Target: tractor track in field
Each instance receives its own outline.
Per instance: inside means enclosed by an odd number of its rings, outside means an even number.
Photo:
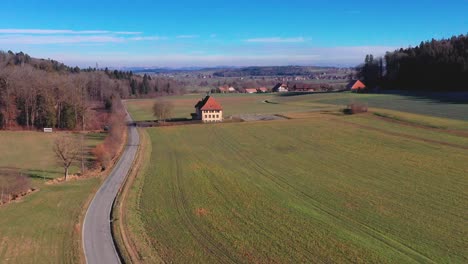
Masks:
[[[311,195],[291,184],[281,176],[269,171],[260,164],[254,159],[243,159],[245,163],[243,164],[252,164],[254,169],[259,173],[273,182],[282,189],[288,192],[293,191],[292,193],[298,198],[305,198],[313,208],[331,217],[351,230],[357,230],[377,240],[386,245],[390,248],[416,261],[422,261],[428,263],[435,263],[433,260],[409,246],[386,236],[382,233],[374,228],[366,224],[350,218],[342,214],[331,208],[328,208],[318,201]],[[217,137],[222,140],[224,145],[228,146],[234,153],[242,153],[235,145],[233,137],[231,141],[226,139],[224,134]]]
[[[234,153],[240,153],[239,149],[236,148],[233,143],[228,140],[227,140],[214,129],[211,132],[219,138],[223,142],[222,146],[226,146]],[[270,237],[271,237],[270,232],[265,228],[263,223],[259,222],[254,218],[250,220],[251,226],[255,226],[256,228],[261,230],[265,236]],[[313,254],[310,250],[305,247],[301,245],[302,246],[300,246],[303,251],[304,252],[309,253],[304,255],[305,259],[309,257],[314,257],[314,258],[313,259],[309,259],[308,262],[313,260],[313,263],[324,263],[322,260],[318,259],[313,256]],[[241,163],[242,164],[246,164],[250,161],[242,156],[244,155],[236,155]],[[257,172],[271,180],[274,181],[267,175],[256,167],[253,167]],[[246,223],[248,221],[242,220]],[[281,239],[281,236],[277,238]],[[278,185],[279,187],[278,183],[274,182]]]
[[[211,237],[204,232],[195,222],[190,215],[192,214],[190,211],[188,203],[186,199],[184,191],[181,185],[180,178],[182,174],[177,157],[174,151],[171,152],[171,157],[176,167],[175,175],[173,183],[173,198],[176,204],[176,208],[178,213],[181,217],[184,227],[185,225],[193,238],[195,238],[199,245],[201,245],[206,252],[219,257],[219,261],[222,263],[237,263],[236,259],[230,254],[228,250],[224,248],[221,244]]]
[[[353,126],[354,127],[368,130],[378,132],[385,134],[404,138],[422,142],[434,144],[451,147],[459,149],[468,150],[468,146],[461,145],[447,142],[443,141],[435,140],[406,134],[402,133],[388,131],[384,129],[374,127],[366,125],[358,124],[348,121],[340,119],[339,119],[332,118],[328,120],[339,122],[349,126]],[[440,132],[442,130],[436,130]]]
[[[253,219],[249,218],[247,221],[247,217],[243,218],[244,217],[237,217],[237,221],[249,226],[254,226],[262,231],[265,236],[269,236],[269,232],[268,231],[264,226],[257,221],[256,222],[254,217]],[[227,195],[226,196],[224,191],[223,191],[217,186],[213,184],[213,187],[216,191],[223,199],[223,204],[225,208],[231,209],[235,208],[235,204],[232,202],[232,198],[230,199]]]
[[[390,123],[392,123],[409,127],[419,128],[436,132],[449,134],[462,137],[468,137],[468,132],[466,131],[457,130],[453,129],[449,129],[433,127],[426,125],[412,123],[409,121],[398,120],[391,117],[379,116],[374,114],[372,117],[374,119],[381,120]]]
[[[276,177],[265,172],[266,171],[255,162],[246,158],[245,159],[243,155],[237,155],[241,160],[242,164],[254,163],[257,166],[250,166],[256,171],[273,182],[279,187],[284,190],[288,191],[277,181]],[[219,135],[215,130],[217,129],[213,129],[213,134],[216,134],[218,137],[223,142],[223,146],[227,146],[233,153],[241,153],[241,152],[235,145],[235,144],[228,140],[226,138],[224,135]],[[304,251],[308,253],[305,257],[313,257],[313,255],[311,251],[306,248],[302,246],[301,247]],[[312,261],[315,263],[324,263],[324,262],[318,259],[314,258]],[[257,224],[257,226],[262,226],[258,224]]]

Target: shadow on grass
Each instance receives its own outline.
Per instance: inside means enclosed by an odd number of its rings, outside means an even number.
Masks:
[[[99,132],[101,133],[91,133],[86,135],[86,138],[90,140],[102,140],[106,137],[108,133],[104,132]]]
[[[29,170],[24,174],[29,175],[27,176],[32,179],[51,180],[55,178],[53,177],[51,177],[50,174],[58,174],[62,173],[58,171],[44,170]]]
[[[334,94],[338,93],[349,92],[348,90],[341,90],[337,91],[333,91],[315,92],[293,92],[295,91],[281,93],[277,93],[276,96],[283,97],[299,96],[303,95],[318,94]]]
[[[422,91],[416,91],[394,90],[382,90],[379,94],[395,95],[399,95],[404,96],[413,97],[418,100],[431,101],[435,103],[439,103],[462,104],[468,104],[468,92],[444,92]]]

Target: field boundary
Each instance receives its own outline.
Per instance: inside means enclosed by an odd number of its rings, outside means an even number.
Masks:
[[[372,118],[380,120],[391,123],[393,123],[410,127],[420,128],[422,129],[434,131],[444,133],[455,135],[457,136],[468,137],[468,132],[463,131],[459,130],[451,129],[444,127],[440,127],[428,124],[422,124],[398,118],[387,114],[374,111],[371,113],[373,114]]]
[[[358,124],[346,120],[334,119],[330,119],[333,120],[338,121],[342,123],[347,125],[352,126],[359,128],[364,129],[381,133],[398,137],[403,137],[408,139],[415,140],[421,142],[429,143],[434,144],[451,147],[459,149],[467,150],[468,146],[461,145],[442,141],[425,138],[406,134],[402,133],[386,131],[386,130],[366,125]]]
[[[146,164],[145,162],[149,160],[150,155],[145,155],[146,152],[151,152],[151,143],[145,129],[140,128],[138,130],[140,137],[140,145],[134,163],[115,201],[115,205],[112,216],[114,220],[112,225],[113,237],[117,249],[121,255],[121,260],[125,263],[141,263],[145,256],[143,252],[137,250],[139,244],[135,234],[131,229],[129,224],[128,199],[132,192],[131,188],[135,186],[135,181]],[[146,240],[146,234],[140,232],[139,236],[143,237],[143,240]],[[136,195],[140,195],[141,190],[139,186]],[[157,256],[158,261],[162,263],[165,262]]]
[[[134,243],[131,243],[125,227],[126,217],[122,210],[126,204],[126,198],[136,176],[140,170],[141,161],[142,157],[141,153],[143,148],[141,142],[140,142],[134,162],[129,172],[114,201],[111,214],[112,222],[111,229],[112,233],[112,237],[116,246],[116,249],[122,262],[127,263],[139,263],[138,258],[138,254],[134,247]],[[143,133],[138,129],[141,141]]]

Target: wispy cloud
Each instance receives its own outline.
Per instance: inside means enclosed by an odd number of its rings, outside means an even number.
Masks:
[[[155,36],[138,36],[140,37],[135,37],[129,38],[129,40],[140,41],[144,41],[159,40],[163,40],[167,39],[167,37]]]
[[[15,44],[38,45],[56,44],[79,43],[91,44],[94,43],[112,43],[136,41],[147,41],[167,39],[168,38],[157,36],[144,36],[143,32],[133,31],[121,31],[99,30],[81,30],[59,29],[22,29],[0,28],[0,44],[6,44],[11,45]]]
[[[200,36],[198,35],[180,35],[176,36],[176,38],[181,39],[190,39],[197,38]]]
[[[12,34],[4,35],[0,35],[0,44],[6,44],[10,45],[19,44],[33,45],[56,44],[85,43],[118,43],[134,41],[153,41],[166,39],[165,37],[153,36],[125,37],[121,36],[107,35],[10,35]]]
[[[0,29],[0,34],[22,34],[45,35],[55,35],[72,34],[76,35],[85,34],[106,34],[129,35],[137,35],[143,33],[141,32],[122,31],[118,31],[96,30],[80,30],[82,31],[63,29],[65,30],[47,29]]]
[[[299,43],[307,41],[304,39],[306,38],[300,37],[285,38],[277,37],[270,37],[266,38],[253,38],[244,40],[247,42],[256,43]]]
[[[125,38],[119,37],[110,36],[102,35],[84,35],[62,36],[48,36],[40,35],[42,36],[32,35],[0,35],[0,44],[33,44],[37,45],[42,44],[55,44],[78,43],[110,43],[121,42],[125,41]]]
[[[144,32],[139,32],[123,31],[118,31],[114,32],[111,32],[119,35],[138,35],[143,33]]]

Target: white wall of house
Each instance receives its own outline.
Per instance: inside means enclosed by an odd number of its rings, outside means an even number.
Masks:
[[[223,111],[221,110],[208,110],[206,111],[202,111],[202,118],[201,118],[203,122],[221,122],[223,119]]]

